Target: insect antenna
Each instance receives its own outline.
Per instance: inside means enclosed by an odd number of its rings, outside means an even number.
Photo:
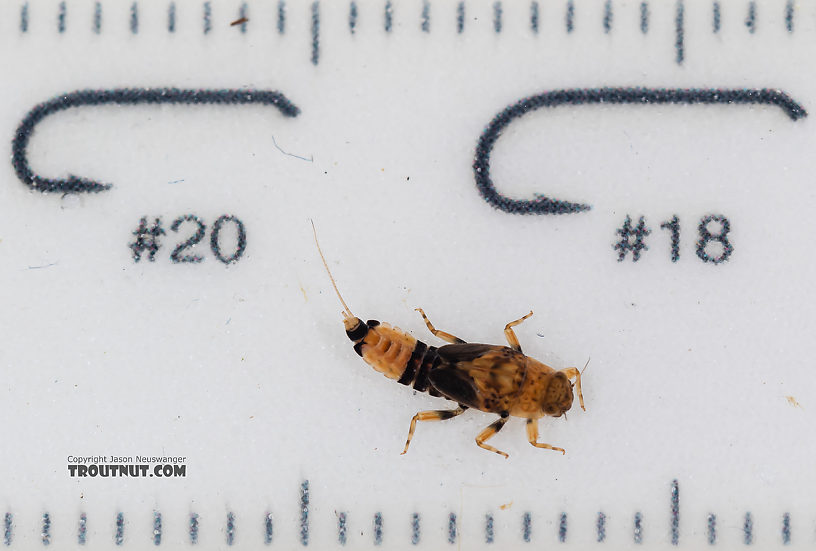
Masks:
[[[354,317],[341,295],[326,260],[319,243],[314,222],[310,219],[312,225],[315,243],[325,268],[330,278],[331,282],[338,297],[344,308],[343,314],[345,318],[352,318]]]
[[[581,374],[582,376],[587,367],[591,359],[591,356],[587,361],[584,367],[581,371]]]

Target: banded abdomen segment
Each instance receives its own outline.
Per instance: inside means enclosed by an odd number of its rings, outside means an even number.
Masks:
[[[435,347],[430,347],[402,330],[376,320],[369,320],[365,323],[356,318],[348,324],[347,335],[354,343],[354,349],[363,359],[377,371],[388,377],[422,392],[427,391],[433,396],[441,396],[436,390],[429,385],[428,372],[440,362]]]

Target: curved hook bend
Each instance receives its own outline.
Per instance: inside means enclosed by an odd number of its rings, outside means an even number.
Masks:
[[[490,176],[490,155],[495,144],[504,129],[517,118],[541,108],[569,105],[599,104],[603,103],[620,104],[766,104],[779,106],[794,121],[807,116],[805,109],[782,91],[770,89],[671,89],[631,88],[594,88],[590,89],[568,89],[552,91],[525,98],[509,106],[495,116],[482,133],[477,146],[473,167],[477,187],[483,198],[494,207],[510,214],[568,214],[591,210],[590,204],[568,202],[537,194],[534,200],[516,200],[502,195],[496,188]]]
[[[98,182],[90,179],[72,175],[64,179],[53,179],[40,176],[32,170],[27,157],[27,147],[37,124],[47,117],[63,110],[85,106],[96,106],[109,104],[126,105],[151,104],[180,104],[189,105],[212,104],[228,104],[232,105],[255,104],[270,105],[275,107],[286,117],[296,117],[301,111],[281,93],[276,91],[227,89],[203,90],[168,88],[122,88],[103,90],[80,90],[58,96],[31,109],[22,120],[16,131],[12,144],[12,164],[19,179],[25,184],[35,190],[43,192],[99,192],[110,188],[111,184]]]

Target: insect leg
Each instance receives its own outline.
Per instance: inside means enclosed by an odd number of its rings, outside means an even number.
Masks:
[[[406,453],[414,433],[417,421],[437,421],[446,420],[459,415],[469,408],[460,404],[458,408],[454,410],[435,410],[419,412],[412,419],[410,425],[408,437],[403,451],[401,455]]]
[[[448,342],[452,344],[459,344],[467,342],[455,336],[445,332],[437,330],[432,324],[424,312],[421,308],[416,308],[423,318],[430,332],[439,338]]]
[[[487,440],[499,432],[506,422],[508,421],[509,417],[505,414],[500,418],[482,431],[475,439],[478,446],[482,448],[493,452],[508,458],[508,454],[484,443]]]
[[[512,328],[513,327],[519,324],[533,315],[532,311],[526,315],[521,318],[511,322],[506,325],[504,330],[507,340],[510,345],[510,347],[519,352],[522,352],[521,347],[519,342]]]
[[[562,454],[565,454],[565,450],[561,448],[557,447],[544,443],[538,442],[538,420],[528,419],[526,424],[528,438],[529,442],[534,446],[538,448],[542,448],[549,449],[562,452]]]
[[[574,367],[570,367],[572,368],[567,368],[561,371],[569,378],[576,377],[575,387],[578,395],[581,408],[585,411],[584,401],[582,393],[581,380],[581,374],[579,370]]]

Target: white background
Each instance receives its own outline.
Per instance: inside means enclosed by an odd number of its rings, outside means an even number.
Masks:
[[[176,33],[167,33],[165,3],[140,3],[138,35],[128,31],[129,2],[104,2],[102,33],[91,32],[92,2],[68,1],[66,33],[56,33],[57,2],[29,2],[29,31],[19,32],[19,2],[0,7],[0,126],[9,144],[22,116],[37,103],[75,89],[124,87],[245,88],[280,90],[303,111],[293,120],[268,107],[102,107],[66,111],[39,124],[29,147],[32,168],[48,178],[75,174],[115,184],[109,192],[65,197],[35,193],[17,180],[10,162],[0,166],[0,364],[1,506],[14,515],[14,547],[39,547],[41,515],[50,513],[54,548],[73,547],[79,512],[88,514],[88,548],[109,547],[116,512],[125,513],[125,547],[151,547],[153,510],[163,513],[162,545],[186,544],[189,513],[201,515],[200,547],[224,547],[226,513],[236,514],[236,547],[251,548],[263,541],[263,517],[274,514],[276,548],[299,548],[300,481],[311,481],[311,546],[336,546],[336,512],[348,512],[349,546],[371,547],[373,513],[384,516],[383,546],[410,547],[410,514],[422,515],[422,546],[446,547],[448,513],[457,514],[462,549],[484,547],[484,515],[495,515],[496,547],[521,548],[521,514],[532,513],[532,546],[556,545],[560,512],[570,515],[567,547],[594,544],[597,511],[607,515],[607,548],[630,547],[634,512],[644,513],[644,545],[669,548],[669,491],[675,477],[681,490],[680,544],[705,545],[707,514],[717,513],[719,547],[741,547],[743,515],[753,513],[756,546],[780,545],[783,512],[792,515],[792,545],[812,545],[816,390],[813,377],[813,120],[793,121],[771,106],[589,106],[536,112],[510,125],[492,153],[492,177],[503,193],[525,199],[537,193],[593,205],[587,214],[521,217],[494,210],[478,196],[471,169],[477,137],[495,114],[522,97],[560,88],[609,86],[779,88],[813,111],[816,85],[809,71],[816,13],[811,5],[797,5],[794,34],[785,32],[783,2],[757,2],[757,33],[746,29],[747,2],[724,4],[721,34],[711,33],[711,4],[703,1],[685,4],[685,62],[675,63],[675,5],[652,3],[649,33],[640,33],[640,3],[615,1],[612,31],[604,35],[602,2],[576,4],[574,33],[564,31],[564,3],[541,1],[539,35],[529,31],[529,4],[505,2],[502,33],[494,33],[492,2],[468,2],[465,32],[457,35],[454,3],[432,2],[430,34],[420,32],[421,2],[395,1],[393,32],[383,32],[381,2],[359,2],[357,33],[349,35],[347,3],[322,2],[319,64],[311,64],[310,3],[289,0],[286,33],[276,33],[277,3],[249,2],[247,34],[228,24],[238,17],[239,2],[213,5],[213,32],[203,35],[200,2],[178,1]],[[558,369],[591,361],[583,379],[587,411],[541,422],[541,440],[566,448],[566,456],[529,446],[521,420],[511,421],[491,443],[510,454],[508,461],[476,447],[472,438],[495,418],[475,411],[444,423],[419,425],[409,453],[400,457],[412,414],[450,403],[413,392],[378,375],[354,354],[343,332],[339,306],[313,244],[309,219],[314,220],[339,287],[356,315],[390,322],[437,346],[413,309],[422,306],[437,327],[473,342],[503,343],[502,326],[532,309],[536,315],[516,329],[526,353]],[[78,479],[67,476],[67,455],[181,455],[188,457],[185,479]],[[724,213],[731,222],[732,258],[721,266],[702,263],[694,253],[700,217]],[[225,268],[209,251],[209,227],[222,214],[236,214],[247,226],[247,250],[240,262]],[[168,255],[180,238],[168,230],[173,218],[190,212],[209,224],[200,265],[173,265]],[[652,233],[641,262],[616,262],[615,231],[627,216],[645,216]],[[133,263],[128,245],[141,217],[161,216],[168,234],[155,262]],[[676,214],[681,222],[681,258],[669,261],[669,234],[658,226]]]

